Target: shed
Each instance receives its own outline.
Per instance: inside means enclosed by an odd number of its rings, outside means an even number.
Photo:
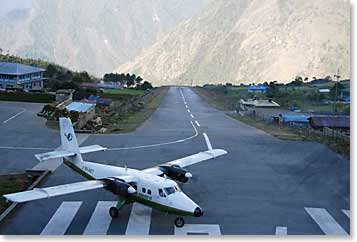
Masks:
[[[80,102],[72,102],[66,106],[66,109],[70,112],[78,112],[79,114],[78,120],[75,125],[75,126],[77,129],[81,129],[86,125],[88,121],[93,120],[95,116],[95,104]]]
[[[339,129],[350,129],[350,118],[349,116],[331,115],[325,115],[323,116],[312,116],[309,120],[311,124],[312,127],[317,128],[321,128],[325,127]]]
[[[312,116],[308,115],[302,114],[297,115],[293,114],[282,114],[278,115],[280,116],[283,122],[287,122],[302,123],[309,123],[309,118]]]

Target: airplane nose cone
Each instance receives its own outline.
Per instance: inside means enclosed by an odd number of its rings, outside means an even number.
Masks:
[[[132,187],[130,186],[128,189],[128,193],[131,194],[137,193],[136,192],[136,190]]]
[[[194,211],[194,215],[195,217],[199,217],[203,215],[203,210],[199,207],[197,207]]]
[[[192,174],[188,172],[186,172],[185,175],[186,178],[192,178]]]

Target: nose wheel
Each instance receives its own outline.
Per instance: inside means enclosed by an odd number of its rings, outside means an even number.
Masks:
[[[119,214],[119,209],[115,207],[111,207],[109,210],[109,213],[112,218],[117,218]]]
[[[175,226],[179,228],[183,227],[185,223],[183,218],[181,217],[177,217],[174,222]]]

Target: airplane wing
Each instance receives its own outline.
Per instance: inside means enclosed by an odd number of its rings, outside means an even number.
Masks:
[[[195,164],[200,162],[218,157],[227,153],[228,152],[222,149],[212,149],[206,151],[195,154],[179,159],[162,164],[160,166],[165,165],[169,166],[176,165],[180,166],[182,168]],[[163,173],[159,168],[160,165],[151,168],[145,169],[142,171],[149,173],[157,175],[161,175]]]
[[[4,195],[5,198],[13,202],[19,203],[31,201],[46,198],[73,193],[101,188],[102,188],[108,185],[105,181],[97,180],[92,180],[88,181],[80,182],[68,184],[56,186],[44,188],[36,188],[32,190]]]

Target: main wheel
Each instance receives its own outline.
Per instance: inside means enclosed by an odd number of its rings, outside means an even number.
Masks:
[[[183,218],[181,217],[177,217],[174,222],[176,227],[180,228],[184,226],[185,223]]]
[[[109,209],[109,213],[112,218],[117,218],[119,213],[119,211],[116,207],[112,207]]]

